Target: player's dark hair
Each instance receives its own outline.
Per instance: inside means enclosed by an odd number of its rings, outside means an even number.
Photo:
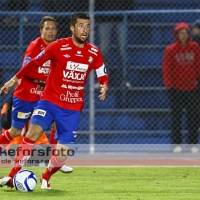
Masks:
[[[90,18],[87,14],[80,12],[73,14],[70,18],[70,26],[75,26],[76,22],[77,24],[77,19],[86,19],[90,20]]]
[[[46,22],[47,21],[51,21],[55,22],[56,27],[57,27],[57,23],[55,18],[52,16],[44,16],[40,22],[39,27],[40,25],[40,29],[43,29],[45,21]]]

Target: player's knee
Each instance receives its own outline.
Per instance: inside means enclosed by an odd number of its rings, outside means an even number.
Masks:
[[[43,131],[42,127],[38,126],[39,125],[32,124],[29,128],[27,133],[26,136],[28,138],[34,141],[37,141],[41,135],[42,135]]]
[[[56,149],[52,150],[54,151],[53,154],[54,155],[58,157],[59,159],[64,160],[67,158],[69,149],[71,149],[67,146],[62,144],[57,144],[57,145]]]
[[[18,129],[12,126],[9,130],[10,135],[14,138],[20,136],[21,135],[21,131],[23,130],[19,129]]]

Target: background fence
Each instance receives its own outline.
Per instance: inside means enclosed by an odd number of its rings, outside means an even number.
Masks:
[[[110,86],[107,99],[103,102],[98,99],[98,95],[99,91],[95,84],[94,97],[95,106],[94,115],[94,143],[100,144],[171,144],[170,131],[170,111],[169,104],[162,78],[161,71],[163,52],[166,46],[174,41],[173,34],[174,26],[179,22],[183,21],[191,25],[196,20],[200,17],[200,10],[196,10],[200,5],[199,1],[195,0],[180,0],[175,1],[171,0],[148,0],[122,1],[114,0],[104,1],[96,0],[94,6],[94,29],[92,30],[94,34],[94,44],[98,46],[103,52],[105,63],[110,79]],[[54,15],[58,22],[58,34],[57,38],[70,36],[69,25],[69,17],[76,11],[84,11],[89,13],[89,6],[92,1],[70,0],[66,1],[62,0],[26,0],[22,5],[22,1],[14,0],[15,4],[8,0],[0,0],[0,81],[1,85],[15,74],[21,67],[24,52],[28,44],[40,35],[39,30],[39,23],[42,17],[46,15]],[[76,143],[90,143],[91,139],[90,107],[90,103],[89,99],[91,86],[88,81],[85,96],[85,107],[82,113],[79,128],[79,136]],[[184,142],[187,143],[186,131],[185,118],[183,118],[183,132]],[[0,95],[0,105],[7,99],[6,95]]]

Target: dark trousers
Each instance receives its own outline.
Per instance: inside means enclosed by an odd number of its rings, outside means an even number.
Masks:
[[[199,90],[184,91],[180,90],[171,89],[167,91],[169,96],[171,107],[171,133],[172,143],[175,144],[181,144],[182,142],[182,138],[181,127],[183,112],[185,108],[186,119],[187,121],[188,139],[187,143],[190,144],[197,144],[198,142],[198,130],[200,125],[199,104],[200,104],[199,99],[200,101],[199,94]]]

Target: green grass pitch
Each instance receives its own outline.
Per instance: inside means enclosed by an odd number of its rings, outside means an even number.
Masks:
[[[61,172],[57,172],[51,179],[51,190],[41,190],[39,182],[35,191],[28,193],[22,193],[15,190],[4,187],[0,188],[0,200],[52,200],[89,200],[200,200],[200,167],[74,167],[74,172],[69,174],[65,174]],[[41,174],[44,170],[44,168],[38,167],[24,167],[24,169],[32,170],[36,175],[39,180]],[[8,173],[9,169],[1,168],[0,173],[1,177]]]

